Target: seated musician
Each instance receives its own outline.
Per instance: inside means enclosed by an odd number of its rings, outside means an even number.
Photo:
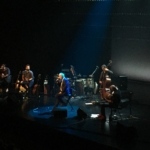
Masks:
[[[34,76],[33,71],[30,70],[30,66],[28,63],[25,67],[25,69],[26,70],[22,71],[22,81],[19,83],[26,89],[26,93],[27,91],[30,95],[31,93],[31,89],[34,83]]]
[[[99,119],[105,121],[106,120],[105,107],[110,107],[117,108],[120,102],[121,98],[120,90],[116,87],[118,86],[112,85],[108,88],[111,90],[107,91],[107,93],[105,95],[105,99],[106,103],[102,104],[101,105],[101,112],[99,116]]]
[[[55,108],[60,104],[58,103],[62,103],[63,105],[67,105],[67,103],[63,101],[63,97],[66,96],[71,96],[71,90],[70,83],[68,78],[66,78],[64,73],[59,73],[58,78],[56,79],[59,86],[59,90],[57,94],[55,95],[56,99],[56,100],[55,104],[52,110],[52,112],[53,112]]]
[[[9,68],[5,66],[7,65],[3,64],[2,64],[0,68],[0,88],[2,92],[8,92],[9,85],[11,81],[11,73]]]

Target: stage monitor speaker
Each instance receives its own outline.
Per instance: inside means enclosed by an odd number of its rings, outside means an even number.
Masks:
[[[67,116],[67,109],[65,108],[56,108],[53,113],[55,119],[56,118],[66,118]]]
[[[79,108],[77,111],[77,115],[78,119],[83,119],[87,118],[87,114],[82,110]]]
[[[121,90],[127,90],[128,84],[128,80],[126,76],[119,76],[119,82],[118,80],[119,84],[118,82],[118,88]]]

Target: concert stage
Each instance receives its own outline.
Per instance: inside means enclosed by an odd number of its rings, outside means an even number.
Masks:
[[[66,106],[59,106],[55,115],[51,115],[51,110],[54,104],[55,98],[52,96],[42,94],[38,97],[33,97],[29,99],[23,99],[20,94],[11,93],[7,96],[0,99],[0,121],[1,119],[0,128],[0,144],[4,147],[12,147],[25,150],[39,150],[43,149],[45,150],[49,149],[66,148],[97,148],[106,149],[123,150],[125,149],[140,150],[144,148],[146,149],[150,148],[150,106],[142,104],[137,103],[132,99],[131,106],[131,112],[128,106],[117,111],[118,118],[114,119],[111,122],[109,119],[110,112],[110,108],[106,108],[107,118],[105,122],[101,121],[97,116],[100,112],[99,102],[101,102],[99,95],[91,95],[87,96],[83,95],[72,97],[70,100],[70,105]]]

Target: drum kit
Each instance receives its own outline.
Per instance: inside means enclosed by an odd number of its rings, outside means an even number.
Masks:
[[[72,89],[74,93],[74,95],[79,96],[87,95],[90,94],[90,95],[97,94],[98,89],[98,85],[96,81],[95,83],[93,76],[94,77],[95,72],[97,71],[99,67],[97,65],[96,67],[92,74],[88,76],[87,75],[83,75],[79,74],[77,75],[75,70],[74,67],[75,66],[70,65],[70,69],[72,76],[72,78],[68,78],[69,81]],[[58,87],[56,82],[57,80],[58,74],[56,75],[54,75],[54,91],[58,91],[57,90]]]
[[[73,89],[74,93],[74,95],[79,96],[90,94],[96,94],[98,87],[96,82],[94,82],[94,78],[86,77],[83,78],[81,75],[80,77],[74,78],[68,78],[69,81],[72,89]],[[56,81],[57,79],[57,75],[54,75],[54,83],[55,91],[58,91],[57,87],[58,88]]]
[[[91,95],[96,94],[98,89],[98,85],[97,82],[94,81],[94,77],[93,79],[95,73],[99,68],[97,65],[96,67],[92,74],[88,76],[84,76],[83,79],[81,75],[77,77],[79,78],[75,80],[75,90],[77,91],[77,95],[86,95],[90,94]]]
[[[94,85],[96,85],[96,81],[95,83],[93,78],[80,78],[76,80],[75,81],[75,87],[74,85],[77,95],[83,95],[92,94],[96,94],[97,90],[94,88],[98,88]]]

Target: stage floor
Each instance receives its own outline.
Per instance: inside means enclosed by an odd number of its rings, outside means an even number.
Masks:
[[[111,121],[109,119],[110,112],[110,108],[106,108],[106,114],[107,118],[105,122],[101,121],[97,116],[100,112],[100,106],[98,105],[101,101],[98,95],[83,95],[72,97],[70,101],[71,106],[59,106],[58,109],[59,116],[53,115],[51,113],[55,100],[54,96],[42,95],[42,94],[38,97],[33,97],[29,99],[23,99],[20,95],[14,94],[10,94],[10,95],[0,100],[1,116],[1,122],[0,127],[1,135],[0,139],[6,139],[9,137],[13,138],[13,142],[20,146],[24,145],[24,149],[29,149],[29,147],[32,149],[40,149],[40,143],[46,150],[50,143],[47,142],[47,140],[52,141],[51,138],[55,136],[52,132],[53,131],[59,135],[60,133],[65,135],[76,137],[79,141],[85,140],[86,144],[90,142],[96,144],[102,145],[111,148],[123,150],[125,149],[140,150],[144,148],[146,149],[150,148],[150,106],[136,103],[136,101],[132,100],[131,105],[131,112],[128,105],[117,113],[118,118]],[[39,129],[36,133],[35,129],[40,127],[40,132]],[[70,139],[69,144],[73,143]],[[80,149],[81,144],[77,145]],[[29,143],[32,141],[32,147]],[[42,142],[39,142],[41,138]],[[34,136],[35,133],[36,139]],[[7,135],[8,137],[4,137]],[[49,137],[50,139],[46,139]],[[56,145],[56,147],[60,144]]]

